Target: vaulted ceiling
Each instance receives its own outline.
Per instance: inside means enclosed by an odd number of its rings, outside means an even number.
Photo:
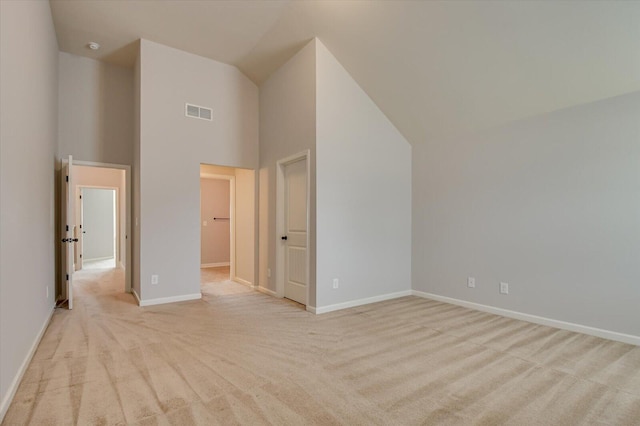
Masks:
[[[566,107],[640,90],[640,1],[348,1],[148,1],[50,0],[60,50],[130,67],[135,59],[135,40],[144,38],[236,66],[258,85],[314,36],[321,40],[412,144],[443,139]],[[91,41],[101,43],[102,49],[93,52],[86,45]]]

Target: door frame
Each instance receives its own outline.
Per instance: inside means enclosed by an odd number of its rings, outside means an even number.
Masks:
[[[101,168],[109,168],[123,170],[125,171],[125,179],[126,221],[126,254],[125,277],[125,293],[132,293],[132,271],[134,267],[132,264],[132,238],[133,240],[131,219],[132,217],[132,191],[131,170],[131,166],[129,165],[77,160],[73,159],[73,165]],[[63,164],[65,164],[67,160],[63,159]]]
[[[74,238],[74,220],[68,220],[71,218],[75,219],[75,197],[73,189],[73,171],[72,167],[75,162],[71,154],[66,157],[61,159],[61,181],[60,218],[60,225],[62,245],[60,247],[61,278],[60,294],[55,296],[61,296],[63,301],[66,299],[69,310],[73,309],[73,277],[75,270],[74,262],[75,258],[75,246],[68,245],[67,239]]]
[[[310,298],[310,255],[311,251],[310,242],[310,198],[311,194],[310,175],[310,151],[308,149],[276,161],[276,231],[275,235],[276,255],[276,296],[281,298],[284,297],[285,289],[284,276],[285,278],[285,245],[280,238],[283,235],[285,227],[285,178],[284,171],[286,166],[297,161],[305,160],[306,166],[306,226],[307,230],[306,237],[306,284],[307,290],[305,306],[309,306]]]
[[[236,187],[235,176],[233,175],[214,174],[205,172],[200,174],[200,178],[205,179],[212,179],[225,180],[229,181],[229,191],[230,189],[229,206],[230,246],[230,279],[233,281],[237,281],[236,272],[236,268],[235,229],[236,231],[235,224],[236,214],[235,209]],[[202,216],[200,219],[200,239],[202,239]],[[202,194],[200,194],[200,203],[202,200]]]

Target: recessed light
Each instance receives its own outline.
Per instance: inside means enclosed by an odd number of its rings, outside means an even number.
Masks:
[[[98,50],[100,48],[100,44],[99,44],[95,42],[90,42],[89,41],[88,46],[91,50]]]

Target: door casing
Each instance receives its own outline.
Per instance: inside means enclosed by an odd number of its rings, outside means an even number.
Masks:
[[[62,161],[61,174],[61,179],[60,220],[62,241],[60,247],[61,275],[61,298],[68,301],[68,309],[73,309],[73,284],[74,262],[74,244],[67,241],[73,238],[74,234],[75,222],[73,179],[72,167],[74,163],[72,156],[70,155]]]

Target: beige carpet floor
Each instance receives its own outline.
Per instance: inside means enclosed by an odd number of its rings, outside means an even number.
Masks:
[[[201,268],[201,289],[204,294],[210,296],[222,296],[254,292],[251,288],[247,286],[239,284],[230,280],[230,267],[210,267],[210,268]]]
[[[332,424],[357,425],[469,424],[488,425],[640,425],[640,348],[633,346],[514,320],[415,297],[409,297],[316,316],[291,303],[258,293],[238,284],[208,282],[204,271],[203,300],[139,308],[131,295],[122,293],[122,273],[117,270],[85,271],[76,277],[76,307],[73,311],[57,310],[3,422],[7,425],[109,425],[116,424],[159,425],[273,424],[277,425]]]
[[[230,280],[230,266],[223,266],[221,267],[211,267],[201,268],[201,284],[217,284],[226,282]]]

